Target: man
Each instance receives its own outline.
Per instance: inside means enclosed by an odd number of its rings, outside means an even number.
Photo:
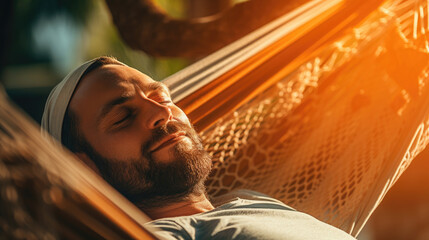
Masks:
[[[215,207],[205,194],[204,182],[211,169],[211,159],[208,153],[204,151],[201,141],[184,112],[171,101],[168,88],[164,84],[156,82],[135,69],[129,67],[112,58],[100,57],[84,64],[72,72],[58,85],[52,91],[47,101],[41,125],[55,138],[60,141],[83,161],[132,202],[154,220],[149,224],[159,227],[162,231],[155,233],[160,237],[170,239],[353,239],[351,236],[340,230],[323,223],[308,215],[298,212],[278,201],[262,194],[249,191],[239,192],[240,198],[230,198]]]

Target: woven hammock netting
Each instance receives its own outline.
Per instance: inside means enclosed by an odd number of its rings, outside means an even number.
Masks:
[[[209,195],[218,196],[236,189],[250,189],[262,192],[279,199],[292,207],[310,214],[350,233],[356,235],[385,194],[415,157],[428,144],[429,104],[429,78],[428,13],[429,9],[426,1],[387,1],[377,10],[369,15],[364,21],[318,53],[286,77],[261,94],[218,121],[208,129],[201,133],[207,149],[214,157],[214,171],[207,182]]]

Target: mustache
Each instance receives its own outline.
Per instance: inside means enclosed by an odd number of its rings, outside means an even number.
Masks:
[[[142,147],[142,154],[147,157],[150,153],[149,149],[153,145],[160,141],[165,137],[174,133],[181,131],[185,132],[185,136],[189,137],[189,138],[193,139],[196,138],[192,135],[196,134],[195,130],[190,126],[184,123],[176,121],[171,121],[166,124],[160,127],[156,128],[152,131],[152,135],[150,140]]]

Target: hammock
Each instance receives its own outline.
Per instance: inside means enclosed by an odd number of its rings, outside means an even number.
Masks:
[[[297,23],[312,15],[311,20],[292,30],[286,23],[293,13],[278,21],[280,26],[268,26],[255,34],[263,35],[243,48],[244,43],[237,43],[238,48],[232,57],[239,60],[222,61],[220,67],[216,55],[206,61],[207,69],[201,73],[201,63],[195,66],[195,72],[186,70],[166,80],[175,90],[184,83],[197,85],[199,90],[188,95],[182,90],[173,92],[181,108],[185,110],[200,130],[207,149],[214,157],[214,170],[207,183],[210,196],[217,196],[238,188],[248,188],[268,194],[301,211],[305,212],[356,236],[389,189],[419,152],[427,145],[429,107],[428,72],[429,48],[426,36],[428,30],[427,1],[385,1],[379,8],[376,1],[359,2],[325,1],[307,4],[310,9],[301,13],[292,20]],[[248,59],[249,49],[259,52]],[[261,51],[256,48],[263,48],[263,43],[271,45]],[[314,37],[319,31],[324,31],[322,37]],[[345,29],[356,22],[352,29]],[[222,71],[225,66],[231,68]],[[201,81],[205,86],[199,87]]]
[[[214,197],[238,188],[248,188],[268,194],[297,209],[344,230],[356,236],[389,189],[416,156],[428,144],[429,103],[428,70],[429,48],[425,33],[428,29],[427,6],[424,1],[350,1],[329,0],[310,2],[227,47],[165,80],[171,88],[174,99],[189,116],[201,134],[208,150],[214,157],[214,170],[207,182],[208,193]],[[151,230],[141,226],[149,219],[101,179],[66,152],[41,138],[37,129],[1,99],[0,104],[0,237],[51,239],[56,237],[71,238],[112,239],[127,238],[152,239]]]

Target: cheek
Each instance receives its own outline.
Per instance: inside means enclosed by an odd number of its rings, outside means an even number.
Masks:
[[[97,146],[99,149],[99,153],[103,156],[110,158],[121,160],[133,159],[140,158],[141,152],[141,140],[142,142],[141,136],[134,131],[127,131],[116,134],[100,136]]]

